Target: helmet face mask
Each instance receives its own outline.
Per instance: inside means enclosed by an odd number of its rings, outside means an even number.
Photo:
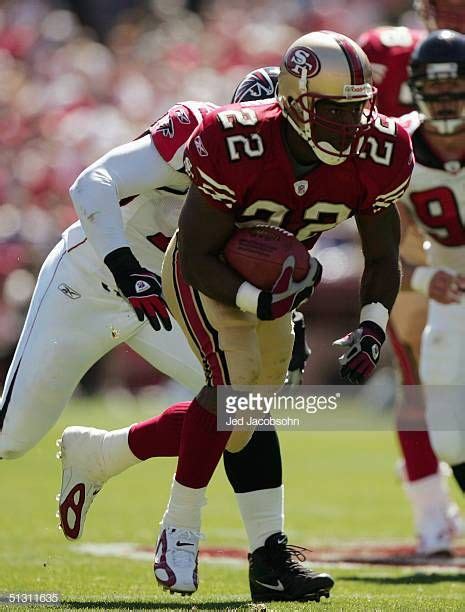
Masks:
[[[321,162],[332,165],[343,163],[347,159],[359,153],[362,145],[362,137],[376,117],[375,102],[376,90],[372,85],[371,67],[366,56],[359,46],[350,39],[340,34],[325,31],[307,34],[296,41],[286,52],[281,67],[278,84],[278,99],[284,116],[297,133],[307,142]]]
[[[335,164],[359,153],[362,143],[361,136],[368,130],[376,115],[374,94],[370,99],[355,100],[337,99],[333,97],[315,96],[307,93],[292,101],[287,106],[287,118],[303,138],[318,152],[317,156],[323,155],[325,163]]]
[[[458,78],[450,78],[420,81],[416,81],[414,96],[419,109],[425,117],[425,121],[434,127],[439,134],[448,135],[463,131],[465,128],[465,76]]]
[[[457,134],[465,129],[465,36],[450,30],[439,30],[433,32],[417,46],[412,55],[409,70],[409,83],[416,106],[425,118],[425,127],[433,128],[438,134],[445,135]]]
[[[430,31],[438,29],[455,29],[458,31],[465,31],[465,0],[414,0],[414,7],[417,11],[427,27]]]

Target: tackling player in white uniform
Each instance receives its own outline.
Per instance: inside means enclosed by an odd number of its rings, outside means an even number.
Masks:
[[[0,458],[19,457],[33,447],[55,423],[82,377],[94,363],[114,347],[124,342],[156,368],[193,390],[202,385],[202,371],[177,324],[170,320],[162,301],[159,277],[164,250],[177,225],[178,218],[190,181],[180,169],[182,165],[182,143],[214,105],[194,102],[174,107],[171,114],[155,124],[145,135],[108,153],[85,171],[70,189],[80,220],[64,231],[62,239],[48,256],[41,270],[23,330],[5,382],[0,412]],[[176,149],[169,150],[175,128],[177,132]],[[164,158],[156,149],[164,145]]]
[[[409,265],[408,260],[404,262],[404,286],[426,295],[430,299],[427,324],[423,333],[420,358],[420,374],[423,385],[463,385],[465,378],[465,105],[465,35],[449,30],[438,30],[428,35],[414,50],[410,64],[410,84],[415,102],[421,114],[415,111],[402,117],[400,121],[411,133],[416,159],[416,164],[409,187],[400,200],[404,226],[415,223],[430,241],[426,266]],[[465,492],[465,412],[462,404],[459,408],[447,391],[439,405],[435,391],[426,393],[427,420],[433,446],[439,457],[451,464],[457,483]]]

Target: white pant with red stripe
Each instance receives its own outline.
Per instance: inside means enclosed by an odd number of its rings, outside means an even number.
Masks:
[[[195,392],[203,386],[203,368],[190,349],[183,333],[173,318],[173,331],[154,331],[147,321],[139,322],[131,306],[116,293],[114,282],[109,272],[96,256],[88,241],[67,252],[63,239],[51,252],[42,266],[21,336],[5,382],[0,409],[0,458],[16,458],[33,447],[56,422],[80,380],[93,364],[117,345],[125,343],[154,367]]]
[[[433,389],[430,393],[426,387],[427,422],[433,447],[440,458],[452,465],[465,462],[465,395],[463,391],[465,383],[465,301],[456,305],[442,305],[430,299],[427,325],[423,333],[420,360],[420,375],[424,385],[441,385],[439,394]]]

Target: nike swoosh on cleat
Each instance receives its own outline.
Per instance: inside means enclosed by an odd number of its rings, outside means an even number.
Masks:
[[[184,542],[177,541],[176,544],[176,546],[193,546],[193,544],[192,543]]]
[[[267,588],[270,589],[278,591],[284,591],[284,587],[280,580],[277,581],[277,585],[272,585],[260,582],[261,581],[255,580],[254,581],[255,583]]]

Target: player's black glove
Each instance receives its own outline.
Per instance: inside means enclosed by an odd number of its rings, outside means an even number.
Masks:
[[[298,311],[294,311],[292,316],[294,332],[295,336],[294,341],[292,355],[288,368],[285,384],[293,386],[297,386],[302,384],[304,371],[306,362],[311,353],[311,350],[306,341],[305,330],[305,321],[302,313]]]
[[[121,247],[108,254],[104,260],[114,277],[117,285],[123,295],[127,298],[134,310],[139,321],[143,321],[145,315],[155,331],[159,331],[162,325],[168,331],[172,329],[169,313],[163,298],[160,279],[156,274],[142,267],[132,253],[129,247]]]
[[[281,317],[295,309],[310,297],[321,280],[322,271],[322,267],[318,260],[309,254],[309,270],[306,276],[303,280],[298,282],[293,280],[293,275],[295,264],[295,260],[293,256],[289,256],[283,264],[280,276],[274,285],[271,291],[261,291],[258,299],[257,310],[257,317],[262,320],[272,320]]]
[[[385,334],[381,327],[372,321],[363,321],[356,330],[341,338],[333,342],[334,346],[347,348],[346,352],[339,358],[341,376],[351,384],[363,384],[369,378],[376,366],[379,360],[381,347],[385,340]]]

